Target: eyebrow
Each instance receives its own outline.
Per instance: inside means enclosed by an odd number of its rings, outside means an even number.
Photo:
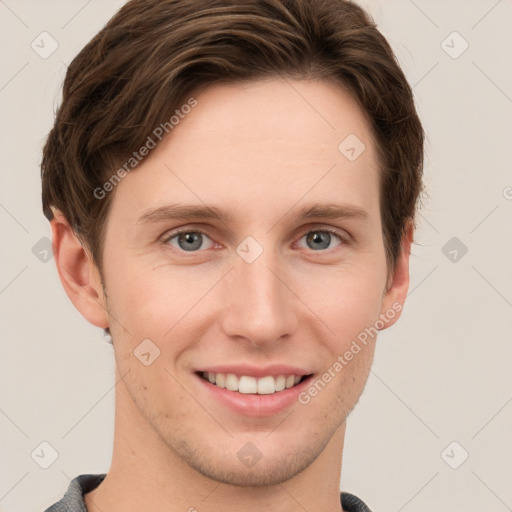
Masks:
[[[234,216],[227,212],[214,206],[202,205],[188,205],[171,204],[149,210],[142,213],[136,222],[140,224],[155,223],[171,220],[192,220],[196,219],[207,220],[219,220],[223,222],[234,222]],[[322,218],[323,219],[355,219],[368,220],[368,212],[362,208],[352,205],[342,205],[329,203],[325,204],[315,203],[308,203],[299,209],[296,216],[300,219]],[[287,216],[291,212],[287,212],[283,217]]]

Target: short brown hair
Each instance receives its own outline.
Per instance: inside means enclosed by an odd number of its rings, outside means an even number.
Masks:
[[[412,91],[389,45],[368,14],[353,2],[345,0],[130,0],[83,49],[71,63],[64,82],[62,102],[44,148],[41,167],[43,211],[49,220],[53,218],[51,206],[62,212],[78,236],[86,245],[101,273],[104,230],[113,192],[100,200],[94,193],[136,149],[142,146],[153,129],[171,117],[193,90],[214,83],[233,83],[275,77],[302,79],[323,79],[338,83],[351,93],[369,119],[376,140],[381,170],[380,201],[386,256],[389,268],[394,268],[407,221],[414,218],[416,205],[422,186],[424,132],[414,106]]]

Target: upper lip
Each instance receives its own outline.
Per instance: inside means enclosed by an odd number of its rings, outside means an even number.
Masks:
[[[301,376],[308,375],[311,373],[302,368],[285,364],[275,364],[264,366],[256,366],[248,364],[238,364],[234,365],[219,365],[204,367],[196,371],[199,372],[219,373],[226,374],[230,373],[240,376],[251,376],[257,378],[261,378],[267,376],[272,376],[276,377],[280,375],[288,376],[289,375],[296,375]]]

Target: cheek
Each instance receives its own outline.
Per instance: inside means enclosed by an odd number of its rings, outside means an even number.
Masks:
[[[218,280],[218,274],[210,269],[197,267],[193,272],[185,267],[159,266],[149,265],[141,259],[134,258],[132,262],[125,262],[116,266],[111,264],[107,290],[107,301],[112,321],[117,322],[124,327],[124,331],[118,334],[124,338],[123,343],[132,349],[147,338],[152,340],[161,348],[168,346],[171,339],[173,351],[178,352],[185,347],[184,331],[193,327],[190,321],[208,299],[207,296]],[[179,332],[180,336],[175,335]]]
[[[316,274],[314,280],[308,279],[309,284],[301,283],[302,295],[310,308],[326,325],[332,332],[336,344],[341,349],[367,327],[375,323],[379,316],[385,283],[385,272],[376,265],[371,265],[346,268],[347,267]]]

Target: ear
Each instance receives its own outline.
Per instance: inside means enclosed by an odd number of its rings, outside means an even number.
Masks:
[[[54,210],[54,217],[51,221],[53,251],[58,273],[66,293],[79,312],[93,325],[103,328],[109,327],[109,320],[100,275],[89,254],[84,248],[62,213]]]
[[[385,318],[384,329],[391,326],[397,321],[401,314],[408,290],[410,278],[409,273],[409,262],[412,240],[413,242],[414,226],[411,219],[406,225],[406,229],[401,242],[401,249],[396,262],[394,270],[387,283],[387,288],[383,297],[381,312],[381,318]]]

